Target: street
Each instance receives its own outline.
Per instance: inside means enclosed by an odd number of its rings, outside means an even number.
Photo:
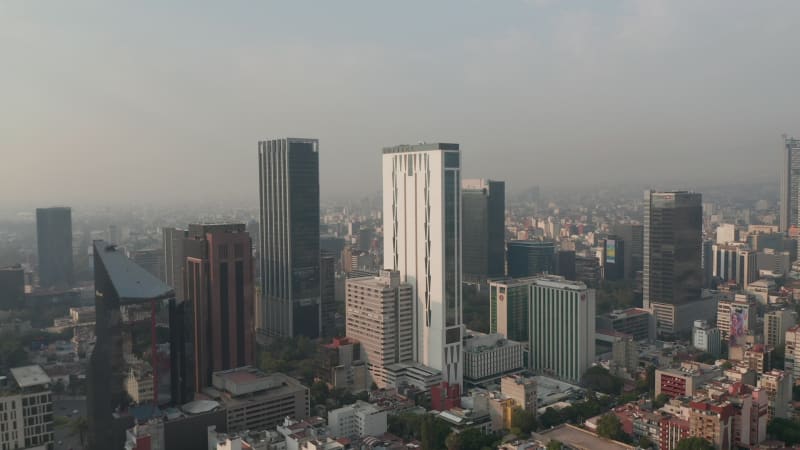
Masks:
[[[55,427],[54,433],[55,444],[54,448],[57,450],[77,450],[84,449],[80,442],[80,438],[77,432],[74,432],[70,423],[80,417],[86,417],[86,399],[78,397],[66,397],[54,400],[53,404],[55,417],[64,417],[71,422]],[[77,414],[72,413],[77,410]]]

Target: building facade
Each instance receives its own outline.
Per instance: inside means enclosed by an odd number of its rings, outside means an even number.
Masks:
[[[798,201],[800,201],[798,194],[800,190],[800,140],[792,137],[788,137],[784,135],[783,164],[781,173],[780,210],[780,231],[785,233],[789,231],[789,228],[798,224]]]
[[[194,385],[197,392],[210,385],[212,374],[217,371],[250,365],[254,362],[254,305],[253,262],[250,237],[243,224],[198,224],[189,226],[188,237],[184,242],[185,270],[183,292],[192,308],[193,337]]]
[[[461,385],[463,375],[462,352],[462,323],[461,172],[461,157],[458,144],[438,143],[434,144],[403,145],[383,149],[383,201],[384,267],[399,271],[402,282],[412,284],[414,299],[413,315],[414,360],[441,372],[443,381],[452,385]]]
[[[464,340],[464,377],[465,381],[476,384],[498,379],[503,376],[521,371],[524,367],[523,348],[522,344],[506,339],[502,334],[483,334],[469,331]]]
[[[260,244],[262,297],[257,324],[260,334],[270,336],[296,336],[301,335],[311,338],[319,338],[321,331],[321,317],[319,165],[318,140],[287,138],[259,142]]]
[[[643,290],[643,303],[645,309],[649,309],[652,302],[682,304],[700,299],[702,286],[701,254],[702,242],[702,213],[701,194],[683,191],[667,192],[645,191],[644,231]]]
[[[52,207],[36,209],[37,242],[39,285],[43,287],[53,287],[62,288],[72,286],[74,281],[73,267],[71,207]]]
[[[364,438],[370,436],[381,436],[388,430],[387,417],[387,411],[383,410],[372,404],[358,400],[356,403],[332,410],[328,412],[328,424],[331,437],[340,438],[347,438],[353,440]]]
[[[767,348],[776,348],[784,345],[787,331],[796,324],[796,312],[785,309],[775,311],[771,311],[764,314],[764,343]]]
[[[413,289],[410,284],[401,283],[400,272],[384,270],[378,277],[366,277],[347,279],[346,284],[346,336],[358,341],[373,382],[380,388],[386,387],[389,382],[387,366],[397,363],[414,361],[413,312]]]
[[[48,449],[55,446],[52,395],[50,388],[51,380],[39,365],[14,368],[10,369],[10,380],[4,380],[5,385],[0,385],[0,438],[0,449]]]
[[[463,276],[465,282],[474,283],[485,283],[488,279],[499,278],[505,276],[505,182],[482,179],[465,179],[462,183],[463,213],[463,237],[462,241],[463,255]]]
[[[508,255],[508,276],[512,278],[517,278],[528,277],[543,274],[551,274],[555,273],[555,244],[551,241],[515,240],[507,243]]]

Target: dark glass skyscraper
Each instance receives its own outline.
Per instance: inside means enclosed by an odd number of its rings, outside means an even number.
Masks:
[[[462,195],[463,213],[462,224],[463,278],[466,283],[485,283],[487,279],[503,277],[505,270],[505,183],[501,181],[495,181],[482,179],[464,179],[462,183]]]
[[[784,147],[782,157],[783,166],[781,171],[780,186],[780,231],[784,232],[788,232],[790,227],[799,225],[798,213],[800,186],[800,139],[792,137],[788,137],[784,135]]]
[[[626,247],[623,257],[623,261],[626,279],[636,279],[636,273],[642,270],[643,266],[643,225],[626,223],[627,224],[618,224],[613,227],[613,233],[625,242]]]
[[[51,208],[40,208],[36,209],[37,231],[38,264],[39,284],[43,287],[71,287],[74,281],[73,274],[72,234],[71,209],[67,207],[53,207]]]
[[[702,203],[700,194],[683,191],[667,192],[645,191],[644,237],[643,302],[645,308],[649,308],[651,303],[655,302],[672,304],[680,304],[699,299],[701,295],[703,276],[701,265],[702,235]]]
[[[555,273],[555,244],[551,241],[519,240],[515,240],[508,243],[508,275],[513,278],[527,277],[543,273],[547,273],[551,274]]]
[[[262,316],[257,318],[259,333],[270,336],[292,336],[301,335],[311,338],[319,337],[321,328],[320,284],[320,213],[318,140],[287,138],[259,142],[260,222],[260,245],[262,296]]]

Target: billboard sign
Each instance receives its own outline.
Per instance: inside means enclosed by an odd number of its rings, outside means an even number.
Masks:
[[[615,264],[616,256],[616,244],[615,240],[608,239],[606,242],[606,263],[611,264]]]

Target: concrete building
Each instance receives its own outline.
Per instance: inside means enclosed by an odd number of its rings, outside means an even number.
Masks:
[[[412,284],[414,305],[413,336],[414,360],[441,372],[443,381],[451,385],[460,386],[463,378],[462,347],[462,241],[461,172],[461,157],[458,144],[434,143],[391,147],[383,149],[383,203],[384,267],[399,271],[401,282]]]
[[[490,300],[490,333],[498,333],[513,341],[522,342],[528,342],[529,336],[530,280],[526,279],[509,279],[490,282],[489,292]]]
[[[756,260],[759,272],[766,271],[783,276],[787,275],[791,270],[791,264],[792,260],[790,251],[780,251],[767,248],[762,251],[757,253]]]
[[[537,386],[536,379],[519,375],[510,375],[502,377],[500,385],[501,393],[508,398],[512,399],[516,405],[526,411],[536,413],[538,408],[537,395]]]
[[[759,279],[759,274],[757,260],[757,253],[749,249],[746,244],[738,243],[728,243],[724,244],[716,244],[712,246],[712,276],[720,280],[736,282],[737,286],[745,288],[751,283]]]
[[[791,373],[794,380],[800,380],[800,325],[791,326],[786,332],[785,337],[785,371]]]
[[[598,257],[594,255],[577,255],[575,259],[575,279],[591,287],[597,287],[601,279],[601,270],[600,261]]]
[[[553,241],[537,240],[514,240],[507,243],[508,271],[508,276],[512,278],[517,278],[528,277],[543,274],[551,274],[555,273],[555,244]]]
[[[797,312],[785,309],[767,312],[764,316],[764,345],[770,348],[776,348],[785,344],[786,332],[796,324]]]
[[[705,382],[721,375],[721,369],[717,367],[700,363],[692,362],[683,362],[679,368],[670,368],[656,369],[655,374],[655,397],[663,393],[671,397],[691,397],[700,386]]]
[[[701,194],[683,191],[667,192],[646,191],[645,196],[644,231],[643,296],[644,309],[650,309],[652,303],[681,304],[699,300],[701,296],[702,282],[701,256],[702,238],[702,217]]]
[[[316,377],[327,383],[332,389],[344,389],[355,393],[364,391],[370,388],[370,378],[366,363],[362,359],[362,348],[360,342],[347,336],[343,338],[334,338],[331,343],[323,345],[320,350],[322,360]]]
[[[719,300],[721,296],[715,293],[705,292],[700,300],[681,304],[654,302],[651,303],[651,310],[655,324],[655,330],[657,335],[669,338],[673,338],[677,335],[690,335],[692,330],[693,320],[704,320],[713,321],[715,317]]]
[[[798,206],[800,199],[797,192],[800,192],[800,139],[784,136],[784,145],[782,161],[783,165],[781,173],[780,186],[780,231],[785,233],[789,231],[790,227],[798,225]]]
[[[787,419],[791,417],[792,407],[792,394],[793,382],[791,373],[781,370],[774,369],[769,372],[764,373],[759,376],[758,382],[758,386],[766,391],[769,400],[768,407],[768,422],[775,418],[782,418]]]
[[[464,282],[485,284],[488,279],[501,278],[505,275],[505,182],[482,179],[466,179],[462,181],[463,221],[462,227],[463,271]]]
[[[755,327],[757,312],[755,298],[746,294],[735,294],[734,299],[728,298],[722,299],[718,302],[717,311],[717,327],[719,328],[723,341],[729,341],[730,345],[740,345],[746,335],[750,333]]]
[[[248,366],[224,371],[215,372],[212,377],[212,387],[205,389],[203,393],[212,400],[219,402],[227,415],[227,431],[232,433],[247,430],[260,430],[272,428],[281,423],[285,417],[304,418],[309,416],[310,406],[309,389],[295,379],[281,373],[266,374],[254,368]]]
[[[250,237],[243,224],[194,224],[189,226],[188,236],[184,241],[183,253],[185,258],[184,285],[184,294],[193,311],[193,347],[194,377],[193,384],[197,392],[210,385],[213,372],[250,365],[254,362],[255,345],[254,330],[254,307],[253,262]]]
[[[321,332],[320,237],[319,147],[316,139],[285,138],[259,142],[260,244],[262,298],[258,310],[257,326],[259,334],[270,336],[296,336],[301,335],[311,338],[318,338]]]
[[[721,224],[717,226],[716,233],[716,244],[726,244],[736,242],[738,241],[738,233],[734,224]]]
[[[141,362],[142,363],[130,367],[128,374],[125,380],[125,390],[135,404],[152,403],[154,399],[154,381],[153,372],[147,363]]]
[[[53,448],[55,444],[53,428],[53,415],[52,394],[50,389],[51,379],[39,365],[10,368],[10,378],[0,377],[0,441],[0,449],[48,449]]]
[[[468,331],[464,339],[464,380],[469,383],[476,384],[498,379],[504,375],[518,372],[524,369],[523,353],[524,349],[521,343],[508,340],[501,334],[485,334]]]
[[[691,410],[689,419],[691,436],[704,438],[712,444],[716,449],[723,450],[732,450],[734,443],[734,439],[733,435],[734,427],[734,408],[732,404],[726,401],[694,401],[690,403]]]
[[[703,351],[717,357],[721,356],[721,334],[719,329],[710,325],[706,320],[695,320],[692,336],[692,346],[699,350]]]
[[[600,241],[601,253],[600,263],[603,280],[614,281],[623,279],[625,276],[625,268],[624,264],[626,248],[625,247],[625,241],[618,236],[610,235]]]
[[[413,312],[414,302],[412,285],[401,282],[401,276],[399,271],[384,270],[378,277],[351,278],[346,280],[346,336],[360,342],[364,360],[371,375],[372,381],[382,388],[387,386],[389,379],[385,367],[397,363],[414,361],[414,319]]]
[[[645,341],[655,339],[655,328],[652,314],[647,310],[639,308],[630,308],[623,310],[616,310],[603,315],[597,316],[596,323],[596,328],[601,329],[610,330],[631,335],[637,341]]]
[[[572,282],[556,276],[529,278],[530,293],[529,340],[529,368],[539,373],[549,374],[573,382],[578,381],[594,360],[595,348],[595,292],[579,282]]]
[[[379,436],[387,432],[387,411],[382,410],[372,404],[361,401],[357,401],[356,403],[332,410],[328,412],[328,424],[331,437],[340,438],[344,437],[352,440],[361,439],[370,436]]]
[[[73,263],[71,207],[52,207],[50,208],[36,208],[36,219],[39,285],[46,288],[63,288],[70,287],[74,284]]]
[[[610,349],[610,358],[607,358],[614,364],[610,371],[621,376],[631,377],[638,370],[638,347],[632,335],[605,329],[597,329],[596,334],[596,345],[598,358],[600,356],[601,350],[606,352]]]
[[[175,292],[175,297],[180,300],[184,300],[183,289],[183,273],[185,262],[184,249],[184,241],[188,236],[188,230],[173,228],[162,228],[162,250],[164,257],[163,265],[164,273],[160,278],[169,286],[173,288]]]

